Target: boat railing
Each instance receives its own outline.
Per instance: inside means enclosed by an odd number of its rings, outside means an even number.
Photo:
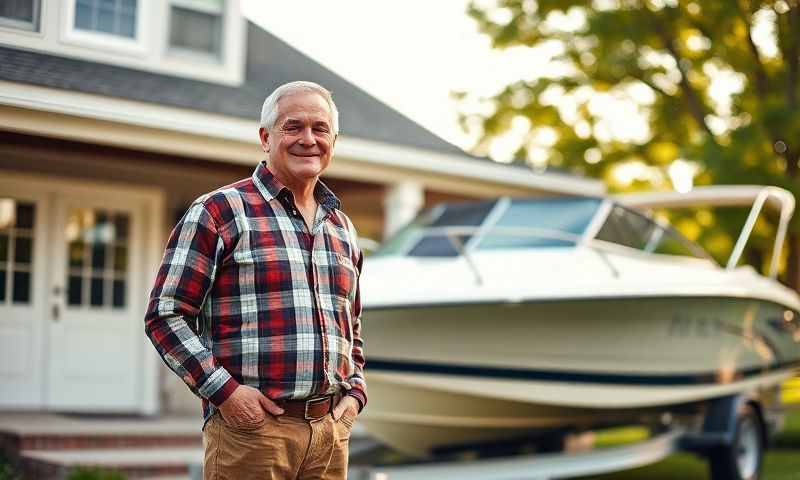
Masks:
[[[731,270],[737,266],[755,226],[756,221],[765,205],[779,211],[779,222],[774,241],[768,277],[777,278],[779,260],[788,229],[788,225],[795,207],[795,199],[791,192],[782,188],[773,186],[731,185],[697,187],[688,192],[653,192],[618,195],[614,197],[619,203],[638,208],[674,208],[708,206],[751,206],[750,212],[726,265],[726,269]]]
[[[726,268],[730,270],[736,267],[754,228],[757,219],[764,206],[771,197],[779,204],[780,214],[779,223],[773,246],[773,251],[768,276],[776,279],[778,271],[778,263],[795,203],[794,197],[788,191],[775,187],[764,187],[758,194],[752,206],[747,219],[727,263]]]

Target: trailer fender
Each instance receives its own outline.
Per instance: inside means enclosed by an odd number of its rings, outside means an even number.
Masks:
[[[710,401],[703,422],[702,430],[698,432],[688,433],[684,435],[681,441],[681,446],[684,450],[702,453],[712,448],[722,446],[729,446],[734,442],[738,413],[749,401],[748,397],[742,394],[735,395],[718,398]],[[760,410],[756,402],[756,411]]]

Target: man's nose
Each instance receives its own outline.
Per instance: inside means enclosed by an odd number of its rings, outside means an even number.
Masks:
[[[314,145],[316,142],[311,128],[304,128],[299,142],[303,145]]]

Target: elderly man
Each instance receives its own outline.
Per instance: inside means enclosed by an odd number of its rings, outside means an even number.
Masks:
[[[189,208],[170,236],[148,305],[144,329],[167,365],[202,399],[204,415],[205,478],[346,479],[349,436],[356,416],[367,402],[360,320],[361,309],[358,282],[362,259],[352,223],[340,209],[339,199],[318,179],[331,162],[338,133],[338,112],[329,91],[311,82],[291,82],[278,88],[264,101],[259,136],[268,160],[260,163],[250,177],[201,196]]]

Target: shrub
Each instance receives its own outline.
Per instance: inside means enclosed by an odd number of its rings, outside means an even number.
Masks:
[[[126,480],[126,476],[122,472],[96,467],[76,467],[70,471],[67,480]]]

